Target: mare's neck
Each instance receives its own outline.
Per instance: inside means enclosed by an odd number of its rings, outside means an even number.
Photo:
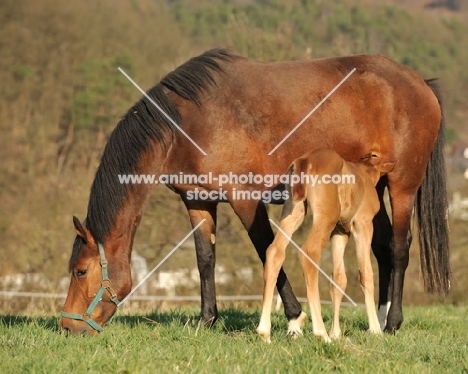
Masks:
[[[105,244],[106,250],[114,256],[124,261],[130,261],[134,238],[140,222],[144,207],[151,193],[157,185],[157,183],[142,183],[135,183],[130,185],[126,196],[119,211],[116,215],[114,223],[105,239]],[[137,176],[140,175],[155,175],[155,180],[157,180],[157,176],[160,172],[162,162],[164,158],[163,153],[159,147],[152,149],[143,154],[139,163],[133,174]]]

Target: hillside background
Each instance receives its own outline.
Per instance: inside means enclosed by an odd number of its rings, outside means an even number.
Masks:
[[[190,58],[212,47],[224,47],[235,53],[262,60],[293,60],[362,53],[379,53],[384,54],[418,71],[426,78],[439,78],[447,123],[447,146],[450,198],[456,193],[458,210],[450,218],[452,256],[454,275],[453,293],[445,299],[425,296],[422,291],[417,244],[413,243],[404,296],[406,305],[440,301],[457,304],[466,304],[468,287],[468,208],[463,208],[463,199],[468,198],[468,180],[462,176],[468,166],[464,160],[451,157],[454,151],[468,140],[468,1],[388,1],[226,0],[120,1],[0,0],[0,202],[0,277],[21,273],[41,274],[52,282],[47,292],[58,290],[61,278],[68,276],[66,269],[74,236],[72,215],[85,218],[90,186],[107,137],[125,111],[140,97],[139,93],[116,69],[120,66],[146,90],[153,86],[167,73]],[[135,250],[148,261],[150,269],[190,231],[189,219],[178,196],[163,187],[158,187],[148,204],[135,241]],[[240,222],[227,205],[220,208],[217,247],[218,262],[234,281],[218,287],[219,294],[262,294],[261,266]],[[192,270],[195,266],[195,254],[189,243],[168,260],[163,268]],[[290,249],[286,267],[298,296],[305,296],[305,287],[295,249]],[[349,289],[353,299],[363,302],[358,286],[353,250],[349,250]],[[236,268],[253,268],[253,281],[248,281],[237,275]],[[177,289],[179,295],[198,294],[198,285]],[[279,219],[281,207],[269,207],[272,218]],[[328,299],[328,285],[323,280],[323,299]],[[37,281],[27,288],[34,291],[41,288]],[[306,228],[295,236],[300,244]],[[323,258],[325,264],[329,256],[326,251]]]

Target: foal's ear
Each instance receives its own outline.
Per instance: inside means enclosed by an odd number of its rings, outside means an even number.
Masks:
[[[76,216],[73,216],[73,221],[74,225],[77,235],[81,237],[84,241],[85,243],[94,244],[94,239],[90,232],[79,220]]]
[[[396,163],[397,162],[392,160],[381,158],[379,154],[373,152],[373,153],[366,154],[361,160],[364,164],[371,166],[383,174],[387,174],[393,170]]]
[[[383,159],[378,159],[378,161],[374,163],[374,167],[380,172],[383,174],[386,174],[392,171],[393,170],[396,163],[395,161],[391,161]]]

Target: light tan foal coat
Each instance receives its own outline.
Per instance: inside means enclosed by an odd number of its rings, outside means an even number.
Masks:
[[[321,253],[331,236],[334,272],[333,279],[342,290],[346,289],[347,281],[343,259],[344,252],[350,233],[354,234],[359,267],[359,281],[365,297],[365,302],[369,323],[369,330],[374,333],[381,333],[374,302],[374,288],[373,273],[370,260],[370,249],[373,232],[372,221],[380,206],[375,187],[381,175],[392,170],[395,163],[382,160],[377,153],[368,154],[358,163],[347,162],[332,150],[321,150],[305,155],[293,161],[289,169],[290,181],[288,187],[289,197],[283,208],[280,227],[290,238],[302,223],[308,206],[313,214],[313,226],[303,246],[303,250],[316,264],[320,264]],[[343,294],[333,285],[330,290],[332,299],[333,317],[332,326],[329,337],[322,319],[318,282],[318,270],[302,253],[300,256],[307,287],[307,296],[311,313],[314,334],[328,342],[340,336],[341,332],[339,324],[339,309]],[[285,250],[290,240],[279,230],[274,240],[267,250],[264,277],[263,309],[257,332],[266,342],[270,342],[271,322],[270,318],[272,306],[274,288],[279,271],[285,259]],[[289,330],[288,334],[295,335],[302,333],[300,329],[306,318],[303,312],[296,323],[301,325]],[[347,175],[354,176],[354,183],[332,183],[332,177],[343,180]],[[294,184],[294,178],[299,178],[306,175],[316,178],[315,186],[312,179]]]

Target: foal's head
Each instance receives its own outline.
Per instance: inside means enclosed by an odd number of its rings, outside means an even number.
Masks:
[[[76,334],[97,333],[101,331],[103,327],[112,317],[116,311],[118,303],[131,291],[131,275],[129,262],[115,256],[115,253],[110,245],[104,252],[104,246],[95,241],[90,231],[74,216],[74,223],[77,235],[74,245],[73,254],[70,260],[69,269],[71,273],[71,280],[68,294],[62,314],[61,327],[68,333]]]
[[[375,153],[369,153],[364,156],[361,160],[361,164],[364,165],[367,174],[371,180],[375,187],[381,176],[390,172],[394,169],[396,162],[386,159],[381,158],[379,154]]]

